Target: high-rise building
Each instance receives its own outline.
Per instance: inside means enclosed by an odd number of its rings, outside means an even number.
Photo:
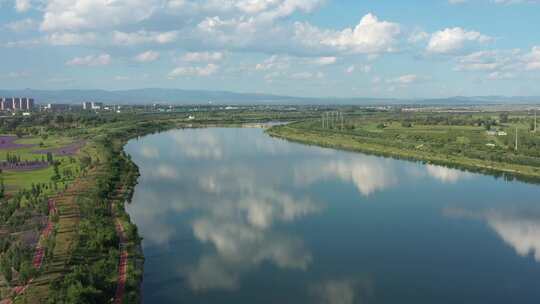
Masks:
[[[33,98],[23,97],[25,98],[21,98],[21,105],[20,109],[29,111],[33,109],[34,105],[34,100]]]
[[[28,98],[27,101],[27,110],[32,110],[34,107],[35,106],[35,102],[33,98]]]
[[[2,111],[6,111],[13,110],[14,109],[14,105],[13,98],[2,98],[1,101],[1,109]]]
[[[0,110],[5,111],[19,111],[21,110],[25,111],[29,111],[33,109],[35,104],[33,98],[25,97],[11,97],[9,98],[5,97],[1,97],[0,100]]]
[[[22,105],[21,102],[22,99],[19,97],[14,97],[13,100],[13,109],[14,111],[19,110],[21,110],[22,107],[20,106]]]

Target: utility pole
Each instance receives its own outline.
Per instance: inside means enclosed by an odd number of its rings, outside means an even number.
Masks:
[[[341,130],[344,130],[344,119],[342,111],[341,114]]]
[[[327,123],[326,128],[329,129],[331,128],[331,112],[327,112],[327,121],[326,119]]]
[[[325,122],[326,120],[325,127],[326,129],[330,129],[331,125],[331,121],[330,112],[326,112],[326,118]]]
[[[516,127],[515,142],[515,150],[517,153],[518,149],[518,128]]]
[[[535,117],[534,115],[534,133],[538,132],[537,131],[537,110],[535,107],[534,113]]]
[[[327,129],[329,128],[329,124],[330,120],[329,117],[329,113],[327,112],[325,112],[325,128]]]

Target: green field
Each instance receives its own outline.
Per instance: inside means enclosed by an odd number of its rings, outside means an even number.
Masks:
[[[45,138],[33,136],[34,137],[26,137],[16,140],[15,143],[20,144],[32,144],[36,146],[11,149],[0,149],[0,161],[6,161],[8,155],[19,157],[21,161],[41,161],[46,159],[46,155],[35,153],[36,150],[45,150],[62,148],[76,141],[74,139],[57,135],[52,135]],[[2,173],[7,192],[17,191],[19,189],[27,189],[36,184],[42,184],[49,183],[54,175],[54,168],[50,166],[47,168],[28,171],[6,170]],[[79,165],[78,158],[74,156],[54,156],[54,160],[59,162],[59,171],[62,172],[69,170],[75,174],[79,169]],[[57,187],[62,187],[73,178],[65,178],[59,181]]]
[[[303,120],[284,126],[274,127],[268,131],[270,135],[304,143],[407,159],[424,161],[493,174],[504,174],[508,177],[516,177],[526,180],[540,180],[540,133],[536,133],[531,130],[530,117],[525,114],[518,113],[507,118],[500,113],[488,113],[480,115],[458,114],[363,113],[365,114],[345,114],[342,119],[327,122],[323,125],[322,119],[311,119]],[[515,150],[516,128],[518,140],[518,151]]]

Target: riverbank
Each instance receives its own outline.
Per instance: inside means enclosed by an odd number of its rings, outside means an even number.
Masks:
[[[153,122],[142,119],[125,121],[121,124],[105,124],[80,136],[87,140],[85,147],[76,156],[78,163],[85,164],[70,186],[55,195],[54,199],[58,202],[59,218],[55,226],[55,240],[49,249],[51,253],[46,257],[43,271],[30,281],[24,291],[13,296],[13,303],[74,303],[83,298],[91,298],[98,302],[107,302],[114,297],[119,282],[122,286],[122,303],[140,303],[140,287],[143,269],[143,257],[136,226],[132,224],[124,209],[124,204],[130,200],[139,175],[138,169],[123,151],[123,147],[129,139],[174,127],[170,120],[161,120]],[[124,230],[120,234],[116,229],[121,224]]]
[[[235,126],[240,127],[256,123],[276,121],[272,115],[245,113],[235,115],[220,112],[216,115],[193,121],[182,114],[156,114],[95,116],[91,118],[80,116],[73,117],[71,125],[57,125],[54,120],[49,120],[47,125],[34,124],[32,128],[38,130],[49,130],[40,137],[46,142],[40,146],[49,147],[48,143],[61,137],[85,143],[84,147],[78,147],[76,153],[66,156],[59,169],[42,178],[43,182],[69,181],[51,191],[59,206],[59,220],[55,226],[56,235],[49,249],[51,253],[45,260],[43,269],[29,284],[25,291],[13,298],[14,303],[75,303],[84,298],[97,303],[111,302],[139,303],[141,299],[141,286],[144,268],[144,257],[137,228],[125,210],[125,204],[130,202],[139,176],[138,167],[123,150],[129,140],[154,133],[173,129]],[[18,182],[18,188],[23,191],[30,186]],[[9,178],[9,188],[13,184]],[[24,131],[34,134],[33,130]],[[17,177],[25,172],[17,173]]]
[[[294,124],[271,127],[267,132],[270,136],[304,144],[313,145],[324,147],[365,153],[379,156],[423,162],[438,165],[492,175],[509,179],[517,179],[523,181],[536,183],[540,182],[540,171],[538,167],[481,160],[446,154],[432,153],[416,149],[414,150],[397,148],[392,146],[374,143],[365,138],[345,133],[341,133],[332,130],[324,131],[307,129],[298,127]]]

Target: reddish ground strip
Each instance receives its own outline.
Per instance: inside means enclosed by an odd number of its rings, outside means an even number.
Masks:
[[[116,230],[120,240],[121,255],[120,256],[118,280],[114,303],[119,304],[123,303],[126,282],[127,280],[128,256],[128,252],[125,248],[127,242],[127,238],[123,227],[119,219],[116,219]]]
[[[86,141],[78,141],[66,146],[59,148],[51,149],[37,150],[33,151],[33,153],[38,154],[43,154],[52,153],[53,155],[60,156],[66,156],[75,155],[86,143]]]
[[[115,304],[119,304],[123,303],[124,295],[125,291],[125,287],[127,279],[127,267],[128,255],[127,251],[123,251],[120,256],[119,273],[118,283],[114,302]]]
[[[33,260],[33,265],[35,269],[40,269],[43,263],[45,251],[40,242],[38,242],[35,252]],[[43,239],[47,239],[51,234],[54,228],[54,225],[49,216],[49,220],[46,227],[42,230],[41,237]],[[23,294],[27,289],[33,280],[32,278],[26,285],[22,286],[17,286],[13,288],[13,292],[15,296]],[[54,200],[48,200],[49,215],[55,215],[58,211]],[[0,301],[0,304],[11,304],[13,303],[11,299],[7,299]]]
[[[15,171],[30,171],[47,168],[49,165],[49,163],[40,161],[27,161],[23,162],[13,163],[4,162],[0,162],[0,169],[2,170]]]
[[[14,136],[0,136],[0,150],[7,150],[14,149],[32,147],[36,145],[30,144],[18,144],[14,142],[19,139],[18,137]]]
[[[33,262],[33,266],[37,269],[41,268],[44,256],[44,251],[45,249],[38,243],[34,257]],[[46,227],[42,232],[42,238],[47,239],[50,235],[52,232],[54,227],[53,222],[49,221]]]

